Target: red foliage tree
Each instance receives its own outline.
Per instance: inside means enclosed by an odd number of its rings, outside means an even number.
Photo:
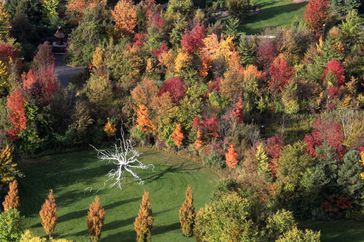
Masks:
[[[8,62],[10,58],[13,59],[15,58],[17,54],[14,48],[10,45],[5,43],[1,43],[0,46],[0,60],[6,63]]]
[[[277,162],[280,156],[284,143],[283,138],[280,136],[276,135],[271,137],[266,140],[265,150],[267,153],[270,159],[269,166],[270,172],[273,177],[276,177],[277,171]]]
[[[240,97],[236,103],[233,110],[231,114],[233,119],[234,119],[239,123],[243,122],[243,117],[244,119],[243,112],[243,101],[241,97]]]
[[[204,46],[203,39],[204,39],[206,35],[205,32],[206,32],[204,27],[202,25],[198,24],[189,32],[187,32],[183,34],[181,42],[182,48],[191,54],[193,53]]]
[[[269,39],[263,39],[258,43],[257,52],[257,59],[260,65],[264,67],[264,68],[268,68],[270,64],[271,63],[272,63],[274,59],[277,54],[277,51],[275,45],[273,41]]]
[[[136,33],[134,36],[134,40],[133,47],[142,47],[144,44],[145,38],[145,34],[141,33]]]
[[[37,83],[37,78],[33,70],[31,69],[26,73],[25,73],[22,75],[23,87],[26,90],[30,90],[34,88]]]
[[[307,6],[305,11],[304,16],[305,21],[307,24],[317,37],[320,37],[323,33],[324,28],[326,23],[328,19],[329,13],[330,1],[328,0],[310,0]]]
[[[42,100],[47,103],[50,101],[53,96],[53,95],[57,90],[58,86],[58,82],[56,77],[55,74],[55,69],[54,65],[47,65],[42,68],[37,72],[37,76],[41,87],[42,95]]]
[[[280,156],[282,148],[283,148],[284,142],[282,137],[278,135],[276,135],[271,137],[266,140],[266,146],[265,146],[267,154],[273,159],[278,159]]]
[[[165,21],[164,20],[159,13],[157,14],[156,14],[151,17],[151,22],[150,20],[151,27],[161,30],[165,25]]]
[[[270,67],[269,74],[270,72],[271,79],[268,83],[269,90],[275,93],[283,91],[284,88],[292,77],[294,73],[294,69],[290,66],[283,55],[279,55],[273,62]]]
[[[230,168],[228,169],[232,169],[236,168],[237,164],[238,164],[237,153],[235,150],[234,146],[235,145],[231,144],[227,151],[225,155],[226,161],[226,165]]]
[[[17,135],[22,131],[26,129],[27,117],[26,119],[25,104],[23,90],[19,88],[13,91],[7,98],[8,118],[10,122],[12,127],[11,129],[7,131],[8,135],[12,138],[16,138]]]
[[[214,92],[220,92],[221,83],[221,79],[215,79],[217,80],[210,81],[208,84],[208,89],[209,93],[216,91]]]
[[[177,103],[184,97],[185,93],[185,86],[183,80],[179,77],[174,77],[166,80],[160,88],[159,93],[159,95],[161,95],[167,92],[169,93],[171,98],[174,103]]]
[[[152,55],[156,58],[159,59],[159,58],[163,53],[168,51],[168,47],[166,43],[164,41],[159,48],[160,49],[155,49],[152,51]]]
[[[338,86],[342,86],[345,82],[345,71],[343,66],[341,62],[337,60],[333,59],[334,60],[331,60],[327,63],[326,68],[324,74],[324,78],[325,78],[331,73],[336,78],[337,84]]]
[[[195,117],[193,121],[192,127],[196,129],[200,129],[206,139],[207,139],[219,138],[220,134],[219,136],[220,125],[219,120],[218,121],[217,117],[206,117],[203,119],[198,118],[200,117]]]
[[[325,142],[335,151],[337,155],[342,156],[344,151],[343,143],[344,139],[344,135],[343,130],[341,124],[338,123],[332,120],[327,121],[323,121],[320,119],[316,119],[312,125],[313,131],[309,134],[305,135],[304,141],[307,147],[307,152],[313,157],[317,157],[316,148],[321,146]]]
[[[54,64],[48,65],[42,67],[35,72],[31,68],[27,73],[22,75],[23,84],[23,88],[41,101],[46,104],[50,101],[54,94],[57,90],[58,86],[58,82],[55,73]]]
[[[54,66],[55,62],[55,59],[52,52],[52,48],[50,44],[47,41],[42,44],[38,46],[38,50],[36,54],[33,59],[32,65],[32,69],[36,71],[43,68],[47,68],[49,66]]]

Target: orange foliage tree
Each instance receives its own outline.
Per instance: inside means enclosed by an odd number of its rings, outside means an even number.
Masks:
[[[237,154],[237,152],[235,150],[234,146],[235,145],[231,144],[227,151],[225,155],[226,161],[226,165],[231,169],[237,168],[236,167],[238,163]]]
[[[172,134],[172,140],[178,148],[180,148],[182,144],[183,138],[184,140],[184,135],[182,131],[182,129],[180,124],[177,124],[173,133]]]
[[[105,211],[101,205],[100,198],[99,196],[96,196],[95,199],[90,205],[87,218],[87,224],[91,242],[92,241],[95,242],[99,241],[101,236],[102,228],[104,224]]]
[[[193,235],[193,231],[195,222],[195,215],[196,217],[195,209],[193,204],[193,200],[192,187],[190,186],[189,185],[186,191],[185,200],[181,207],[179,211],[179,215],[182,233],[184,236],[189,237]]]
[[[154,130],[154,126],[152,122],[149,117],[148,110],[148,109],[144,104],[140,105],[137,111],[137,119],[136,123],[137,127],[142,128],[140,129],[144,132],[152,131]]]
[[[20,205],[20,200],[18,192],[18,184],[16,180],[12,181],[14,182],[9,183],[9,190],[7,196],[6,195],[4,202],[2,203],[5,212],[11,209],[19,209]]]
[[[57,222],[56,207],[56,202],[54,197],[53,190],[50,190],[48,197],[45,201],[39,213],[41,219],[41,223],[43,227],[46,234],[51,238],[51,237],[55,230],[55,227]]]
[[[149,198],[149,194],[148,192],[144,192],[142,199],[142,200],[139,211],[134,223],[134,228],[137,235],[137,242],[140,242],[151,241],[151,229],[153,228],[153,224],[154,220],[152,216],[152,211],[151,204]]]
[[[120,0],[116,5],[114,9],[111,13],[112,16],[115,22],[116,28],[122,32],[127,34],[131,34],[134,33],[134,30],[137,24],[137,12],[136,8],[130,0]]]
[[[197,150],[199,150],[203,145],[202,137],[202,133],[200,128],[198,128],[197,133],[196,140],[194,144],[194,148]]]

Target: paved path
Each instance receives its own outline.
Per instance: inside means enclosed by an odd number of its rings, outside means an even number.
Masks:
[[[68,66],[64,63],[65,55],[66,54],[56,53],[54,54],[55,58],[55,65],[56,63],[55,73],[62,86],[65,87],[67,86],[70,79],[83,73],[87,69],[84,67],[74,67]]]

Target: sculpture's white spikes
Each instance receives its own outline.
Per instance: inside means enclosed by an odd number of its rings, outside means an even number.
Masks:
[[[138,176],[134,169],[141,169],[145,170],[153,167],[153,165],[146,165],[141,162],[138,158],[140,154],[134,147],[132,140],[126,139],[124,135],[124,131],[122,129],[121,134],[121,139],[119,139],[117,143],[114,144],[114,150],[100,150],[91,145],[97,152],[99,160],[104,160],[113,163],[117,167],[109,171],[106,175],[108,178],[106,183],[111,182],[111,187],[117,186],[122,189],[122,184],[125,178],[126,172],[130,174],[139,184],[144,184],[143,180]]]

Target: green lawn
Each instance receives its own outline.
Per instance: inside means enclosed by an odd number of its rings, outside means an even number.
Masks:
[[[364,222],[341,220],[337,220],[335,221],[314,221],[306,222],[302,223],[302,227],[309,228],[316,230],[321,230],[321,238],[322,242],[364,242]]]
[[[248,22],[243,25],[241,30],[249,34],[255,34],[261,32],[265,29],[271,27],[275,27],[289,25],[295,21],[303,19],[303,14],[305,9],[306,3],[301,3],[299,4],[295,3],[291,0],[256,0],[256,2],[260,7],[260,11],[258,14],[250,16],[246,21]]]
[[[143,191],[148,191],[150,195],[155,223],[153,234],[153,241],[194,241],[194,238],[187,239],[181,236],[179,228],[178,215],[179,208],[184,199],[185,190],[188,184],[193,185],[195,203],[195,207],[200,207],[210,199],[217,184],[217,174],[193,162],[178,158],[171,154],[145,150],[142,156],[143,162],[156,165],[154,169],[140,173],[146,182],[143,186],[130,181],[123,189],[104,187],[105,175],[113,166],[97,159],[94,151],[72,153],[48,156],[32,161],[28,161],[21,166],[26,176],[21,182],[22,211],[26,218],[26,225],[39,235],[44,235],[39,222],[38,212],[50,188],[54,189],[57,203],[58,223],[56,229],[56,237],[62,237],[79,241],[88,241],[85,221],[89,204],[94,198],[96,194],[100,195],[102,203],[106,211],[106,223],[103,230],[102,241],[135,241],[135,235],[133,229],[133,223],[138,211]]]

